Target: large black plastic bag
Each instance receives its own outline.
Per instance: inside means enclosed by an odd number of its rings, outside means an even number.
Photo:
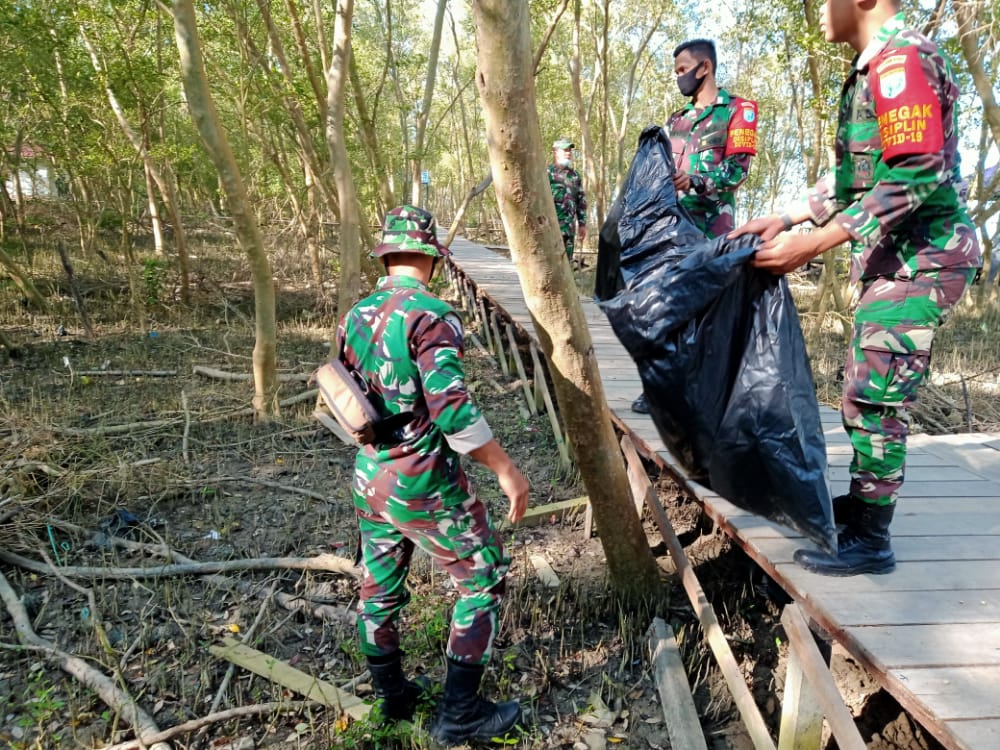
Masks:
[[[836,550],[836,536],[826,478],[826,453],[814,385],[796,309],[784,278],[754,268],[747,263],[760,243],[756,236],[707,240],[679,205],[672,181],[674,169],[669,140],[661,127],[649,127],[640,136],[638,150],[623,187],[600,234],[597,295],[615,333],[637,364],[654,422],[662,439],[691,475],[736,505],[795,529],[826,550]]]

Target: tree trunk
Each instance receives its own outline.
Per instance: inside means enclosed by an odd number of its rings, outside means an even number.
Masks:
[[[308,79],[316,100],[321,122],[325,121],[327,113],[326,109],[327,105],[325,92],[323,90],[313,64],[312,56],[304,35],[296,7],[297,0],[285,0],[285,5],[289,15],[299,53]]]
[[[429,119],[437,70],[439,53],[442,34],[444,15],[447,5],[447,0],[438,0],[426,73],[424,94],[420,109],[417,113],[413,150],[411,162],[411,201],[413,205],[421,206],[421,169],[423,162],[426,130]]]
[[[147,203],[150,216],[151,227],[154,239],[154,254],[159,256],[164,255],[162,226],[154,187],[154,181],[149,166],[144,163],[144,171],[147,194]]]
[[[96,50],[90,41],[82,24],[80,26],[81,39],[91,59],[95,72],[102,82],[110,106],[123,133],[141,158],[147,171],[159,189],[172,224],[181,275],[181,296],[186,303],[189,298],[189,277],[186,239],[178,208],[176,204],[176,192],[173,186],[173,177],[163,175],[154,162],[147,148],[145,139],[137,133],[130,123],[113,90],[103,68]],[[151,195],[151,203],[156,199]]]
[[[344,135],[345,89],[348,81],[351,53],[351,27],[355,0],[338,0],[330,68],[327,72],[327,113],[326,136],[337,189],[341,220],[339,234],[340,256],[340,276],[338,282],[337,309],[337,320],[341,319],[360,297],[360,247],[358,202]]]
[[[982,63],[982,48],[976,27],[977,19],[984,18],[982,0],[953,0],[953,5],[958,22],[960,45],[978,94],[983,104],[983,116],[989,125],[994,141],[1000,145],[1000,110],[993,92],[993,85]]]
[[[28,275],[22,271],[14,259],[0,247],[0,267],[3,267],[25,297],[38,311],[46,311],[48,308],[46,300],[39,292]]]
[[[380,217],[393,207],[395,203],[389,172],[385,167],[379,148],[378,138],[373,119],[369,113],[367,104],[354,57],[351,55],[349,70],[351,86],[360,127],[358,132],[372,168],[373,177],[376,181],[378,190],[378,204],[376,208],[376,215]]]
[[[546,174],[535,100],[528,5],[507,0],[473,0],[473,11],[478,50],[478,84],[483,104],[491,164],[501,216],[525,298],[541,344],[550,364],[558,401],[582,476],[589,494],[614,588],[625,597],[653,593],[660,581],[640,520],[632,503],[624,464],[610,419],[590,335],[562,243]]]
[[[173,17],[183,85],[191,116],[219,176],[240,244],[248,258],[253,281],[255,308],[255,344],[252,356],[255,387],[253,406],[258,420],[267,420],[278,413],[278,381],[276,371],[276,316],[275,293],[271,269],[257,221],[248,203],[244,183],[227,138],[220,126],[216,107],[211,96],[198,36],[196,20],[192,0],[173,0]]]

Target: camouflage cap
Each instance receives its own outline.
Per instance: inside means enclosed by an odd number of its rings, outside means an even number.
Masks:
[[[570,140],[566,138],[560,138],[553,142],[552,147],[554,149],[567,150],[571,150],[575,148],[575,144]]]
[[[450,255],[450,250],[437,240],[437,226],[434,218],[429,212],[411,205],[402,205],[391,210],[385,215],[381,243],[375,246],[370,254],[378,259],[390,253],[417,253],[438,257]]]

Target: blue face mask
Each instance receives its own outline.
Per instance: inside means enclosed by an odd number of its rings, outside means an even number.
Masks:
[[[572,156],[560,154],[556,158],[556,163],[561,166],[571,167],[573,163],[573,160]]]

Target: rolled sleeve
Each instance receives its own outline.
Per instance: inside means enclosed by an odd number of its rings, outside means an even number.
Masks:
[[[817,226],[821,226],[827,223],[834,216],[845,206],[835,198],[835,177],[834,173],[828,173],[806,194],[811,221]]]
[[[458,453],[465,455],[490,442],[493,438],[493,433],[485,417],[481,416],[478,420],[468,427],[453,434],[444,433],[445,438],[450,447]]]

